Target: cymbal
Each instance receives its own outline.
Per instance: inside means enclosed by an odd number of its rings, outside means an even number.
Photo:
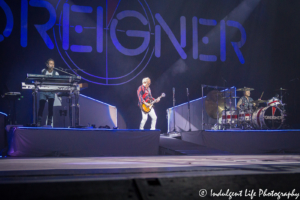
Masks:
[[[281,88],[279,89],[273,90],[276,91],[281,91],[286,90],[288,89]]]
[[[266,100],[257,100],[250,102],[252,103],[259,104],[260,103],[264,103],[268,101]]]
[[[254,88],[250,88],[245,87],[243,88],[239,88],[235,90],[237,91],[250,91],[254,90]]]
[[[227,97],[223,97],[223,99],[227,99],[228,97],[228,99],[233,98],[241,98],[237,96],[230,96],[232,97],[229,96]]]
[[[217,112],[219,112],[219,116],[223,115],[222,114],[222,112],[225,108],[225,99],[223,99],[222,94],[224,93],[217,91],[219,90],[211,90],[206,97],[205,102],[205,108],[206,112],[211,118],[216,119],[217,119]]]

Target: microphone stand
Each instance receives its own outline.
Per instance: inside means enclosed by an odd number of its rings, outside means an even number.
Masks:
[[[74,74],[72,74],[63,70],[59,69],[54,67],[53,69],[67,74],[73,76],[77,76]]]
[[[79,102],[78,104],[79,96],[79,90],[77,90],[72,93],[73,92],[69,92],[68,100],[69,102],[69,121],[70,127],[73,127],[79,126]],[[64,71],[66,70],[59,69],[54,67],[53,69],[54,69],[61,72],[65,73],[74,77],[77,75]],[[72,107],[75,106],[75,123],[73,124],[73,120]],[[73,95],[75,99],[75,105],[73,103]]]
[[[175,123],[176,123],[175,116],[175,88],[173,88],[173,112],[174,126],[173,132],[176,132]]]
[[[188,87],[187,89],[187,93],[188,107],[188,113],[189,117],[188,115],[189,125],[189,132],[191,132],[191,128],[190,115],[190,107],[189,94]]]
[[[178,135],[179,134],[176,130],[175,126],[176,122],[175,117],[175,88],[173,88],[173,115],[174,123],[174,127],[173,131],[168,133],[170,137],[171,135],[172,137],[172,134]]]

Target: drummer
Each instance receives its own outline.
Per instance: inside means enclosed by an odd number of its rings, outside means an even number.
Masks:
[[[252,89],[248,88],[245,88],[244,91],[244,96],[240,98],[240,99],[237,104],[237,108],[240,109],[245,110],[252,109],[253,106],[257,106],[256,105],[255,103],[250,103],[254,101],[253,100],[250,96],[250,90]]]

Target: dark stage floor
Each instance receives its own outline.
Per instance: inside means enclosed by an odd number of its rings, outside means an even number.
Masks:
[[[227,190],[234,192],[243,191],[239,199],[251,199],[246,193],[250,191],[256,192],[256,199],[260,199],[264,194],[258,195],[261,191],[292,192],[299,195],[300,165],[300,155],[225,155],[223,156],[161,156],[127,157],[51,158],[6,158],[0,159],[0,192],[8,199],[200,199],[212,199],[212,192],[221,192],[225,194]],[[213,199],[230,199],[227,195]],[[205,198],[200,197],[205,188],[206,194]]]
[[[127,138],[131,135],[138,134],[138,138],[155,135],[155,142],[151,144],[149,139],[128,143],[132,145],[117,151],[121,154],[130,147],[134,152],[138,151],[137,144],[144,148],[149,149],[145,145],[155,146],[156,150],[160,155],[139,156],[122,156],[80,157],[76,156],[52,157],[9,157],[0,159],[0,194],[7,199],[147,199],[257,199],[266,198],[269,194],[269,199],[277,199],[273,191],[281,194],[280,199],[287,199],[283,194],[294,194],[288,199],[295,199],[300,196],[300,154],[296,153],[299,148],[298,141],[298,130],[292,131],[256,131],[252,132],[220,131],[188,132],[182,134],[182,138],[189,142],[160,135],[158,131],[146,131],[140,132],[127,130],[128,132],[112,131],[107,135]],[[48,132],[44,133],[39,129],[26,129],[18,128],[14,133],[12,141],[16,142],[17,137],[22,141],[30,142],[36,146],[35,151],[39,152],[46,148],[56,133],[58,138],[62,139],[61,134],[69,134],[73,142],[70,148],[76,148],[83,143],[81,139],[77,141],[73,137],[83,138],[90,134],[94,134],[92,138],[103,135],[106,131],[90,130],[77,131],[67,130],[42,130],[46,131],[52,131],[44,145],[34,140],[23,140],[34,133],[34,138],[47,136]],[[119,148],[124,138],[119,142],[112,138],[111,141],[117,144],[109,145],[106,140],[101,144],[95,140],[94,147]],[[234,153],[236,148],[248,149],[252,151],[263,150],[271,153],[253,154]],[[275,144],[268,147],[266,141],[271,141]],[[92,143],[88,141],[83,147],[90,147]],[[21,137],[24,131],[30,131]],[[241,195],[236,197],[229,195],[232,194]],[[60,154],[54,154],[50,156],[60,156]],[[26,148],[30,153],[32,148]],[[281,150],[285,151],[273,151],[272,149]],[[66,140],[63,146],[70,140]],[[58,143],[52,141],[53,145]],[[82,133],[84,137],[79,137]],[[25,143],[21,142],[19,146]]]
[[[240,175],[259,174],[300,173],[300,155],[244,155],[240,156],[236,155],[226,155],[224,156],[160,156],[138,157],[100,157],[78,158],[8,158],[0,160],[0,177],[1,183],[15,183],[73,181],[108,180],[142,178],[184,177],[203,176]]]

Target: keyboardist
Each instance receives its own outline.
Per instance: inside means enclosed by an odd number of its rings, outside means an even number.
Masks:
[[[43,112],[45,105],[47,99],[48,101],[48,116],[47,125],[51,125],[52,124],[53,110],[54,100],[55,96],[55,92],[44,91],[40,91],[39,94],[39,104],[38,117],[37,126],[41,126],[41,122],[43,114]],[[53,59],[51,58],[49,58],[46,62],[46,68],[42,70],[41,74],[49,76],[55,76],[60,74],[58,72],[54,70],[55,63]]]

